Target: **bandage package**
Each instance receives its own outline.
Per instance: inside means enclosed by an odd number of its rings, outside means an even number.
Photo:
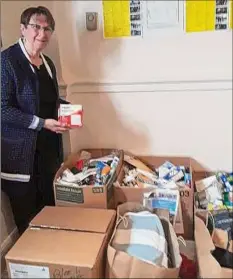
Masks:
[[[83,123],[83,109],[82,105],[65,104],[61,104],[58,111],[58,120],[63,124],[72,128],[82,127]]]

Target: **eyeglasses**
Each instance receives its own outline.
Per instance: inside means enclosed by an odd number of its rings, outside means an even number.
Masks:
[[[30,25],[35,31],[40,32],[42,30],[44,30],[45,33],[47,33],[51,34],[53,31],[53,29],[49,26],[43,27],[37,24],[34,24],[30,23],[27,25]]]

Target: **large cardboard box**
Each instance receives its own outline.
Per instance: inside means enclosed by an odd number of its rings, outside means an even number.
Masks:
[[[55,202],[56,206],[75,206],[93,208],[114,208],[113,183],[116,179],[120,171],[122,165],[123,157],[123,151],[119,150],[120,154],[120,160],[118,165],[114,174],[111,178],[106,185],[95,187],[92,185],[88,185],[81,187],[67,186],[59,185],[56,180],[62,175],[63,171],[67,168],[72,168],[80,157],[82,150],[79,151],[79,152],[71,154],[63,164],[57,172],[54,179],[54,190]],[[114,150],[112,149],[84,149],[91,154],[91,158],[96,158],[108,155]]]
[[[191,183],[191,187],[185,186],[184,188],[180,188],[180,197],[182,213],[181,218],[183,222],[184,226],[178,223],[175,228],[176,233],[184,236],[185,240],[186,239],[194,240],[194,221],[193,217],[194,211],[194,185],[192,179]],[[194,169],[200,171],[205,169],[198,162],[193,159],[189,157],[184,157],[152,156],[134,156],[153,169],[157,168],[161,165],[166,161],[169,161],[175,165],[182,165],[190,168],[191,175]],[[139,188],[119,187],[116,182],[116,186],[114,188],[115,206],[119,205],[119,204],[131,201],[132,202],[143,202],[143,195],[145,192],[149,192],[154,188]],[[122,167],[117,180],[121,185],[122,180],[124,176],[124,171]],[[180,227],[184,228],[182,233]]]
[[[200,170],[200,169],[197,171],[193,171],[193,175],[194,191],[194,206],[196,210],[200,212],[201,210],[205,210],[200,208],[199,209],[198,194],[196,186],[197,183],[195,183],[204,179],[215,175],[219,172],[226,173],[230,173],[227,171],[221,170],[217,170],[215,171],[206,169]],[[223,207],[224,209],[224,206]]]
[[[222,268],[212,255],[211,253],[215,248],[209,232],[205,225],[205,212],[204,211],[195,213],[200,216],[195,216],[195,236],[196,252],[198,264],[199,274],[200,278],[233,278],[233,270],[231,269],[226,268]]]
[[[45,207],[32,221],[29,227],[16,243],[6,256],[6,260],[9,278],[104,278],[105,271],[106,247],[112,232],[115,221],[116,213],[114,210],[99,209],[91,209],[75,207]]]

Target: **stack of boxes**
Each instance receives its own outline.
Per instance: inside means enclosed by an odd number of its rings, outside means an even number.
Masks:
[[[137,170],[148,178],[147,174],[156,175],[157,170],[166,162],[174,166],[181,166],[185,170],[189,171],[188,179],[175,181],[174,185],[178,185],[176,190],[179,194],[179,200],[176,217],[173,226],[177,235],[183,236],[185,240],[194,240],[194,182],[204,172],[202,167],[194,159],[187,157],[134,156],[121,150],[103,149],[88,149],[70,155],[58,171],[54,179],[54,191],[56,207],[45,207],[31,222],[29,227],[8,253],[6,259],[9,278],[104,278],[106,266],[106,251],[109,240],[115,227],[117,206],[126,202],[136,202],[144,204],[148,193],[154,192],[156,187],[150,185],[146,187],[137,187],[127,184],[125,166],[130,165],[133,170],[130,174]],[[200,243],[199,235],[201,224],[198,220],[195,235]]]

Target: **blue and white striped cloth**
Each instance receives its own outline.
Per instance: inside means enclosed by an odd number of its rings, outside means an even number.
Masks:
[[[114,237],[112,241],[112,245],[116,250],[124,252],[143,261],[148,263],[166,268],[168,267],[168,258],[167,254],[168,250],[167,243],[165,236],[164,230],[161,222],[157,215],[153,214],[148,211],[142,211],[137,213],[131,212],[127,212],[122,218],[118,226]]]

